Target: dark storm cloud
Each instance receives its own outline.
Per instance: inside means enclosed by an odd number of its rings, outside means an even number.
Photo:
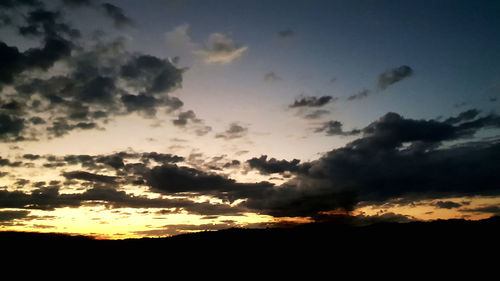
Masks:
[[[320,212],[334,209],[353,210],[358,202],[376,203],[398,198],[409,200],[447,198],[455,196],[500,194],[498,187],[500,180],[500,167],[496,163],[500,153],[500,144],[496,142],[467,143],[456,146],[442,146],[443,142],[465,139],[471,136],[480,129],[491,127],[500,127],[496,115],[489,115],[455,125],[429,120],[420,120],[406,119],[395,113],[388,113],[362,130],[363,136],[340,148],[334,149],[315,161],[303,163],[294,171],[295,177],[278,188],[263,189],[258,193],[250,193],[243,205],[248,208],[259,212],[276,216],[312,216]],[[445,200],[436,207],[456,207]],[[261,164],[267,163],[255,157],[254,162]]]
[[[406,119],[395,113],[388,113],[375,122],[363,129],[363,137],[349,143],[344,147],[332,150],[316,161],[312,162],[306,172],[299,176],[301,185],[322,186],[327,190],[351,192],[356,199],[352,202],[365,201],[383,201],[404,196],[412,196],[416,198],[429,198],[447,195],[486,194],[499,192],[497,185],[500,180],[498,167],[494,159],[500,156],[500,144],[490,143],[464,145],[448,148],[438,148],[443,141],[457,140],[473,135],[477,130],[499,124],[479,121],[484,119],[492,120],[497,118],[492,116],[481,118],[456,126],[432,120],[418,120]]]
[[[324,123],[319,127],[315,129],[315,132],[319,133],[320,132],[325,132],[327,136],[332,136],[336,135],[345,136],[356,135],[360,133],[361,133],[361,131],[356,129],[354,129],[350,131],[344,131],[342,127],[344,127],[342,123],[338,121],[333,120]]]
[[[246,199],[241,205],[262,214],[267,214],[272,216],[283,217],[310,216],[317,214],[318,212],[341,208],[349,207],[355,205],[355,199],[352,193],[342,190],[335,190],[323,188],[316,186],[310,186],[307,188],[300,187],[296,185],[285,185],[278,188],[262,190],[257,194],[253,194]]]
[[[229,127],[225,132],[216,134],[215,138],[222,138],[227,140],[244,137],[247,133],[248,132],[248,128],[242,126],[236,123],[231,123]]]
[[[267,182],[253,183],[239,183],[234,180],[218,174],[207,173],[197,169],[188,167],[180,166],[173,164],[164,164],[166,165],[157,166],[146,172],[145,177],[149,186],[155,191],[171,194],[180,193],[191,193],[211,195],[232,201],[250,196],[256,196],[260,197],[264,191],[272,189],[273,185]]]
[[[130,26],[134,25],[132,20],[126,16],[121,8],[116,6],[109,3],[102,3],[101,6],[106,15],[112,19],[114,24],[116,28],[121,28]]]
[[[420,120],[406,119],[395,113],[388,113],[362,130],[366,136],[352,144],[359,146],[367,145],[374,146],[379,145],[379,148],[393,148],[398,147],[405,142],[417,142],[430,144],[473,136],[479,129],[486,128],[500,128],[500,116],[493,114],[471,120],[470,119],[457,125],[449,124],[449,122],[441,122],[434,120]],[[460,113],[458,118],[464,119],[463,117],[464,113]]]
[[[411,76],[414,72],[412,68],[408,66],[404,65],[403,66],[397,67],[389,70],[379,75],[378,81],[378,85],[377,86],[379,90],[384,90],[391,85]]]
[[[337,99],[335,99],[331,96],[322,96],[318,98],[318,97],[313,96],[309,96],[307,97],[303,97],[295,100],[293,104],[289,105],[290,108],[305,107],[320,107],[325,105],[331,101],[335,101]]]
[[[258,158],[254,157],[246,161],[250,167],[258,170],[262,173],[265,174],[278,173],[282,173],[286,171],[294,172],[298,170],[299,166],[298,165],[301,160],[295,159],[291,161],[284,160],[278,160],[274,158],[267,159],[267,155],[263,155]]]

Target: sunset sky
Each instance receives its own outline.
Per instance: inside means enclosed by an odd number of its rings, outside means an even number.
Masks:
[[[183,0],[114,1],[82,0],[1,0],[0,5],[0,230],[55,232],[90,235],[101,238],[156,237],[194,231],[242,227],[264,227],[324,220],[330,214],[350,214],[361,222],[427,220],[456,218],[481,219],[500,214],[500,1],[315,1],[296,0],[248,1],[221,0],[205,1]]]

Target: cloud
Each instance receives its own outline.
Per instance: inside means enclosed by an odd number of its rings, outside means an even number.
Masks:
[[[458,208],[462,206],[462,204],[451,201],[438,201],[432,204],[432,205],[438,208],[445,209],[449,209]]]
[[[242,163],[238,160],[233,160],[229,162],[228,162],[223,165],[223,168],[229,168],[238,166]]]
[[[24,120],[19,118],[15,117],[5,114],[0,113],[0,140],[4,139],[8,139],[12,137],[17,137],[23,129],[24,127]]]
[[[58,118],[57,121],[54,121],[51,126],[47,127],[47,131],[51,134],[56,137],[60,137],[65,135],[69,133],[71,131],[77,129],[84,130],[88,130],[92,129],[97,128],[97,124],[93,122],[80,122],[72,124],[70,124],[63,118]]]
[[[40,155],[30,154],[24,154],[23,157],[25,159],[32,160],[36,160],[40,158]]]
[[[318,109],[304,115],[304,118],[307,119],[319,119],[326,115],[330,113],[330,111],[326,110],[324,110]]]
[[[89,6],[92,5],[93,0],[62,0],[63,4],[73,7]]]
[[[0,103],[0,141],[12,141],[33,140],[41,136],[52,137],[61,137],[75,130],[104,129],[104,124],[116,117],[137,112],[145,118],[155,117],[160,108],[169,113],[181,108],[184,104],[180,99],[169,95],[173,91],[181,87],[184,69],[177,68],[171,60],[139,53],[129,53],[125,47],[125,40],[119,37],[108,41],[100,40],[92,46],[77,39],[79,31],[63,18],[64,13],[59,10],[51,10],[37,4],[34,9],[14,14],[21,26],[20,35],[40,38],[40,46],[21,51],[15,46],[0,42],[0,56],[3,66],[0,70],[0,91],[4,85],[12,85],[14,92],[2,92],[3,97]],[[99,7],[107,10],[121,25],[128,21],[119,16],[121,9],[106,3]],[[199,135],[206,134],[211,128],[201,123],[194,132]],[[66,1],[68,5],[86,5],[88,1]],[[56,72],[53,66],[57,63],[59,68]]]
[[[62,136],[75,129],[90,129],[99,128],[98,123],[116,116],[137,112],[148,118],[154,117],[160,107],[170,112],[183,106],[183,102],[177,98],[167,94],[181,86],[183,70],[178,69],[167,60],[147,55],[130,55],[125,52],[119,42],[113,42],[105,45],[99,45],[89,51],[76,52],[69,58],[71,67],[68,73],[43,79],[39,78],[23,78],[15,82],[15,88],[20,95],[15,95],[17,99],[21,98],[26,101],[17,101],[21,108],[19,112],[24,112],[31,114],[42,111],[51,116],[52,124],[46,128],[48,134],[57,137]],[[1,120],[10,124],[10,128],[20,128],[21,132],[12,129],[10,135],[19,135],[24,128],[41,127],[47,122],[38,116],[29,117],[30,123],[24,122],[21,128],[19,118],[3,116]],[[36,97],[38,102],[27,103],[32,97]],[[128,93],[130,89],[136,90],[138,94]],[[117,84],[118,80],[125,82]]]
[[[384,90],[391,85],[409,77],[414,73],[413,69],[409,66],[403,65],[404,66],[397,67],[389,70],[379,75],[378,81],[378,85],[377,86],[380,91]]]
[[[97,174],[95,174],[83,171],[73,171],[71,172],[66,172],[62,174],[66,179],[77,179],[81,180],[94,182],[109,183],[115,183],[116,177]]]
[[[395,199],[408,200],[433,199],[435,207],[446,208],[459,207],[450,200],[438,199],[473,195],[494,195],[500,192],[496,183],[500,181],[499,174],[494,168],[500,153],[500,145],[495,141],[467,142],[452,146],[446,143],[466,140],[482,129],[500,126],[500,119],[497,115],[458,114],[460,122],[409,119],[395,113],[388,113],[360,130],[361,136],[342,147],[331,150],[317,160],[309,162],[278,160],[265,155],[249,159],[245,164],[263,174],[289,173],[294,176],[279,187],[267,182],[241,183],[222,174],[211,173],[203,169],[173,164],[183,162],[183,158],[169,154],[123,152],[107,155],[68,155],[64,157],[36,156],[27,156],[28,159],[47,160],[55,163],[59,161],[97,171],[107,166],[117,171],[117,176],[111,176],[80,170],[62,173],[67,180],[82,180],[82,186],[94,186],[82,193],[75,194],[59,193],[59,185],[35,189],[31,194],[15,191],[0,191],[0,206],[5,208],[40,209],[51,209],[63,207],[77,207],[82,205],[103,204],[116,207],[157,208],[181,208],[192,213],[210,215],[252,212],[276,216],[316,216],[322,212],[336,209],[353,210],[358,203],[373,204]],[[153,199],[132,195],[116,189],[118,183],[146,185],[151,191],[167,195],[186,196],[209,195],[230,203],[241,199],[237,205],[198,203],[185,199]],[[225,156],[214,157],[207,165],[231,163],[237,165],[242,163],[223,161]],[[0,163],[11,165],[12,161],[4,159]],[[333,126],[342,132],[342,126]]]
[[[17,167],[21,166],[22,162],[19,161],[13,162],[11,160],[3,158],[0,155],[0,166],[2,166]]]
[[[0,83],[9,84],[13,82],[15,76],[27,70],[36,69],[46,70],[50,67],[57,61],[65,57],[69,56],[73,45],[68,41],[64,39],[56,37],[48,37],[45,38],[43,47],[39,48],[31,48],[22,53],[15,47],[9,46],[3,42],[0,42],[0,57],[2,60],[3,67],[0,71]]]
[[[473,213],[486,213],[496,215],[500,215],[500,207],[497,205],[486,205],[488,206],[484,206],[476,208],[471,208],[463,209],[459,210],[462,212]]]
[[[189,28],[189,24],[183,24],[176,27],[170,31],[165,33],[165,42],[168,49],[168,52],[182,57],[186,56],[191,55],[193,51],[197,48],[197,44],[193,43],[188,33]]]
[[[10,222],[11,221],[21,219],[25,219],[29,216],[30,212],[31,211],[27,211],[23,210],[24,211],[0,211],[0,226]]]
[[[179,69],[168,60],[148,55],[135,55],[128,62],[120,67],[121,76],[129,83],[128,85],[142,91],[147,95],[154,95],[172,91],[180,87],[182,82],[182,76],[183,70]]]
[[[315,189],[324,186],[325,190],[351,192],[355,199],[353,202],[366,201],[381,201],[404,196],[427,197],[475,194],[486,194],[499,191],[494,185],[500,178],[491,168],[500,150],[498,143],[473,144],[440,149],[441,142],[468,138],[481,128],[500,125],[487,122],[475,122],[484,119],[480,118],[468,122],[469,126],[459,125],[455,126],[442,122],[431,120],[418,120],[406,119],[395,113],[388,113],[362,130],[364,136],[351,142],[344,147],[332,150],[318,160],[311,163],[306,173],[300,176],[300,185],[309,186],[317,185]],[[496,118],[489,116],[489,120]]]
[[[57,157],[50,155],[41,155],[25,154],[22,158],[30,160],[41,160],[45,162],[43,165],[47,167],[61,167],[71,165],[79,165],[87,170],[100,171],[110,167],[114,170],[118,170],[131,168],[127,162],[133,161],[137,165],[145,166],[152,163],[153,161],[160,164],[171,163],[176,163],[184,161],[184,157],[168,153],[148,152],[139,153],[135,152],[126,152],[122,151],[117,153],[96,155],[66,155],[63,157]],[[85,171],[76,171],[63,174],[62,175],[70,179],[77,179],[112,183],[114,179],[119,179],[116,177],[103,176],[89,173]],[[7,159],[0,159],[0,165],[4,164],[5,165],[14,165],[15,163],[10,161]],[[20,165],[20,163],[15,165]]]
[[[361,133],[361,131],[356,129],[354,129],[350,131],[345,131],[342,129],[343,125],[340,121],[333,121],[324,122],[321,127],[315,128],[315,132],[319,133],[320,132],[324,132],[329,136],[339,135],[344,136],[356,135],[360,133]]]
[[[299,169],[299,165],[300,160],[294,158],[292,161],[282,160],[278,160],[274,158],[267,160],[267,155],[263,155],[258,158],[254,157],[246,161],[250,167],[259,170],[262,174],[283,173],[287,171],[291,172],[295,172]]]
[[[307,97],[303,97],[295,100],[293,104],[289,105],[290,108],[307,107],[320,107],[325,105],[332,101],[336,101],[338,99],[331,96],[322,96],[318,98],[318,97],[313,96],[309,96]]]
[[[1,2],[0,3],[0,8],[12,8],[20,6],[38,6],[42,3],[37,0],[5,0]]]
[[[177,208],[185,210],[189,213],[201,215],[237,215],[247,211],[244,207],[225,204],[213,204],[206,202],[199,203],[186,199],[178,198],[180,199],[149,198],[142,196],[137,196],[121,191],[116,190],[114,187],[98,185],[81,193],[59,193],[59,187],[46,187],[33,190],[30,194],[19,191],[10,191],[0,190],[0,208],[12,208],[50,210],[67,207],[75,208],[85,205],[104,205],[114,208]],[[5,217],[24,217],[25,211],[20,211],[21,213],[5,214]]]
[[[273,72],[270,72],[266,74],[264,78],[264,81],[270,83],[276,82],[280,80],[282,80],[282,78],[278,76]]]
[[[42,8],[37,9],[29,12],[28,16],[26,19],[27,25],[18,27],[18,30],[21,35],[26,36],[38,36],[42,35],[48,37],[52,37],[59,36],[62,34],[68,35],[71,38],[77,38],[81,36],[80,31],[72,28],[67,24],[61,21],[61,16],[59,12],[55,12],[46,10]]]
[[[363,136],[340,148],[333,149],[317,160],[300,164],[294,171],[295,176],[280,187],[264,190],[259,194],[251,194],[243,204],[247,208],[263,213],[275,216],[313,216],[321,212],[335,209],[352,210],[360,202],[376,203],[399,198],[407,200],[434,199],[473,195],[492,195],[500,193],[495,183],[500,181],[499,172],[491,168],[500,154],[499,142],[467,143],[457,146],[441,147],[443,142],[468,138],[479,130],[493,126],[498,128],[500,124],[495,116],[480,117],[458,125],[452,125],[432,120],[420,120],[406,119],[395,113],[388,113],[361,130]],[[266,161],[256,158],[256,163],[265,165]],[[452,207],[445,200],[441,207]]]
[[[234,181],[215,174],[207,174],[193,168],[183,167],[168,164],[168,165],[157,166],[150,170],[147,176],[148,184],[153,188],[170,193],[191,192],[199,192],[222,191],[233,184],[234,184]]]
[[[152,96],[147,95],[143,93],[139,93],[138,95],[126,94],[122,95],[121,98],[122,103],[124,104],[128,112],[141,112],[148,116],[152,117],[156,115],[156,107],[160,105],[161,101]]]
[[[455,124],[466,121],[469,121],[477,117],[480,113],[480,111],[476,109],[471,109],[461,113],[456,117],[451,117],[445,120],[444,122],[450,124]]]
[[[283,39],[289,39],[295,37],[295,33],[294,31],[290,29],[286,29],[286,30],[279,31],[277,34],[278,38]]]
[[[141,171],[139,174],[143,175],[146,180],[148,186],[152,187],[152,191],[170,194],[190,194],[211,195],[232,202],[237,199],[241,199],[249,197],[260,197],[264,192],[273,188],[273,184],[268,182],[252,183],[239,183],[234,180],[218,174],[209,173],[193,168],[182,166],[178,166],[175,164],[165,164],[160,166],[156,166],[149,170]]]
[[[370,91],[365,89],[354,95],[349,96],[347,99],[349,101],[351,101],[363,99],[367,97],[370,93]]]
[[[229,127],[225,132],[216,134],[215,138],[222,138],[227,140],[244,137],[247,133],[248,132],[248,128],[242,126],[236,123],[231,123]]]
[[[116,6],[109,3],[102,3],[101,7],[106,15],[111,19],[112,19],[115,27],[118,28],[122,28],[126,27],[133,26],[133,21],[125,15],[122,9]]]
[[[247,51],[248,47],[244,46],[241,47],[237,44],[231,39],[222,34],[218,33],[214,33],[210,35],[208,41],[208,45],[203,49],[194,51],[194,53],[198,55],[203,58],[206,63],[214,63],[225,64],[230,63],[236,59],[242,56],[245,51]]]
[[[191,110],[187,110],[189,111],[180,112],[177,117],[176,119],[172,120],[172,123],[176,126],[183,128],[187,128],[188,127],[198,136],[203,136],[210,132],[213,129],[209,126],[205,125],[204,121],[201,119],[197,118],[195,113]]]
[[[30,212],[28,211],[0,211],[0,222],[10,221],[11,220],[25,218],[29,215]]]
[[[196,117],[195,113],[191,110],[183,112],[182,112],[178,115],[177,119],[173,120],[173,123],[174,125],[183,127],[187,124],[189,120],[196,123],[200,122],[200,120],[196,118]]]
[[[185,160],[184,157],[183,157],[176,155],[161,153],[154,152],[151,152],[147,153],[142,153],[141,158],[146,164],[149,160],[153,160],[159,163],[175,163],[180,162]]]

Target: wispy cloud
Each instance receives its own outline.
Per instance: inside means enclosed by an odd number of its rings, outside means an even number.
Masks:
[[[194,53],[198,55],[203,58],[205,62],[210,64],[212,63],[227,64],[242,56],[249,48],[246,46],[240,46],[231,39],[224,35],[219,33],[212,33],[209,38],[207,44],[204,49],[194,51]]]
[[[402,65],[404,66],[397,67],[389,70],[379,75],[378,81],[378,85],[377,86],[380,91],[384,90],[391,85],[396,83],[411,76],[414,72],[412,68],[406,65]]]

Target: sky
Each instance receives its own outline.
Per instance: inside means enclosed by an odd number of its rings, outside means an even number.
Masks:
[[[5,0],[0,5],[0,230],[57,232],[111,239],[167,236],[181,233],[237,227],[268,227],[322,221],[337,214],[349,215],[361,222],[451,219],[483,219],[500,214],[500,17],[499,1],[277,1],[229,1],[157,0],[145,1],[53,0]]]

